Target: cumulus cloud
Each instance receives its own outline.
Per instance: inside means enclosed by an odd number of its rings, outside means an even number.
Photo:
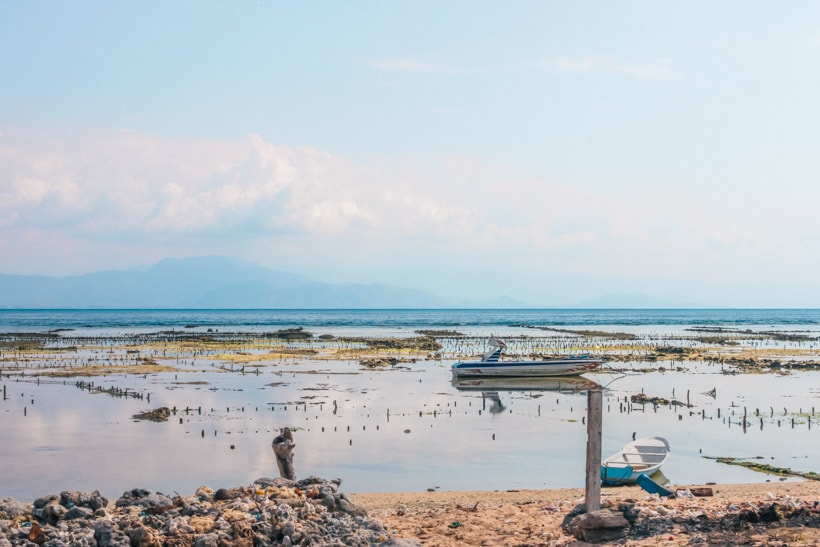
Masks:
[[[537,177],[522,178],[476,157],[414,158],[381,158],[362,165],[320,149],[275,145],[254,134],[241,141],[174,140],[124,132],[62,139],[33,138],[8,132],[0,144],[0,251],[25,273],[80,273],[106,267],[126,267],[172,256],[227,254],[304,272],[333,268],[406,272],[411,279],[439,277],[422,264],[436,264],[437,271],[457,272],[469,264],[478,264],[496,277],[547,272],[623,275],[709,275],[719,267],[729,276],[743,268],[765,276],[765,268],[747,268],[760,252],[772,263],[794,246],[778,244],[776,223],[784,215],[808,219],[811,200],[790,203],[787,213],[761,216],[762,204],[705,199],[685,189],[586,188]],[[803,223],[800,231],[815,229]]]
[[[56,146],[32,146],[21,141],[10,146],[7,138],[0,163],[6,182],[0,190],[0,218],[14,218],[15,225],[67,229],[91,238],[100,233],[123,232],[155,232],[190,233],[240,230],[249,223],[255,230],[294,230],[304,232],[344,231],[349,225],[374,221],[365,204],[351,202],[350,168],[340,159],[310,148],[291,149],[272,145],[253,135],[243,142],[180,142],[122,133],[103,138],[64,142]]]
[[[7,235],[38,232],[38,238],[68,241],[126,243],[137,246],[186,246],[200,253],[213,253],[213,241],[233,241],[232,251],[239,252],[253,240],[265,240],[275,247],[279,238],[288,238],[291,245],[318,248],[341,241],[394,241],[423,234],[455,235],[470,231],[460,228],[472,214],[459,204],[440,202],[430,191],[436,182],[413,179],[414,175],[355,165],[344,158],[310,147],[293,148],[274,145],[254,134],[239,142],[189,141],[156,138],[124,131],[111,134],[56,140],[9,135],[0,144],[0,226]]]

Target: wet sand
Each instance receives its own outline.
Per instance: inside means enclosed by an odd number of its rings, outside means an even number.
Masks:
[[[617,509],[623,502],[632,503],[640,510],[639,522],[647,529],[657,531],[646,537],[629,537],[618,544],[629,545],[820,545],[820,517],[813,505],[820,500],[820,481],[724,485],[711,485],[714,496],[668,499],[648,494],[636,486],[602,489],[602,506]],[[574,507],[583,503],[583,489],[556,489],[550,490],[487,491],[356,494],[350,498],[367,508],[369,515],[384,524],[394,537],[412,539],[431,547],[470,545],[504,546],[541,545],[557,546],[570,545],[578,541],[562,529],[562,521]],[[740,522],[744,510],[761,508],[773,504],[786,507],[803,507],[802,513],[806,518],[767,523]]]

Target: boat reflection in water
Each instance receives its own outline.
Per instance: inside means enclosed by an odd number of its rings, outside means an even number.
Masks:
[[[531,392],[554,391],[578,393],[592,389],[601,389],[600,385],[593,381],[580,376],[556,377],[492,377],[482,378],[453,376],[452,384],[458,391],[473,392],[481,392],[484,405],[484,410],[488,410],[492,414],[499,414],[507,408],[500,399],[499,391],[520,392]],[[486,407],[487,400],[491,403],[490,408]]]
[[[492,414],[498,414],[504,411],[506,407],[501,400],[499,392],[495,391],[482,391],[482,395],[483,409],[488,411]],[[489,399],[491,406],[487,410],[486,403]]]
[[[453,387],[460,391],[547,391],[578,392],[601,388],[600,384],[581,376],[569,376],[563,377],[559,376],[547,377],[464,377],[454,376],[452,380]]]

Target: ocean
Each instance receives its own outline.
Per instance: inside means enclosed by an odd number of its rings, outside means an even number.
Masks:
[[[820,309],[401,309],[309,310],[149,309],[34,309],[30,310],[0,309],[0,329],[11,332],[29,329],[107,329],[182,328],[186,326],[221,328],[350,327],[397,327],[416,328],[487,327],[517,325],[552,326],[668,326],[719,325],[735,327],[748,326],[764,326],[783,327],[820,325]]]
[[[573,338],[572,329],[636,334],[630,352],[649,345],[686,345],[705,332],[750,333],[739,345],[758,351],[794,350],[813,354],[820,345],[820,309],[575,310],[82,310],[0,310],[0,383],[4,396],[0,404],[0,459],[5,469],[0,478],[0,496],[27,500],[64,490],[99,491],[113,499],[132,487],[187,495],[203,484],[216,488],[248,484],[257,477],[278,475],[269,443],[281,427],[291,427],[297,444],[295,463],[297,476],[342,477],[345,492],[472,490],[584,487],[586,393],[570,390],[465,392],[452,385],[450,368],[457,349],[383,370],[364,369],[357,360],[321,360],[321,343],[311,343],[303,358],[268,358],[256,347],[241,351],[242,367],[213,350],[160,343],[149,346],[131,335],[150,333],[264,332],[301,327],[315,335],[413,337],[416,330],[457,331],[475,338],[492,335],[537,339],[542,344]],[[736,457],[802,471],[820,471],[820,373],[811,369],[740,375],[716,360],[683,362],[672,356],[655,361],[614,362],[587,377],[604,387],[603,457],[636,436],[658,435],[669,439],[673,454],[663,470],[672,485],[782,480],[779,476],[719,463],[710,457]],[[37,377],[37,352],[24,355],[14,341],[32,333],[49,334],[43,339],[79,363],[125,363],[136,354],[176,368],[173,372],[129,374],[113,371],[104,376],[60,378]],[[133,421],[133,414],[162,406],[175,410],[168,423]],[[691,404],[629,404],[635,393]],[[125,389],[143,398],[114,397],[106,392]],[[77,384],[81,379],[103,389],[92,391]],[[771,337],[772,331],[796,336]],[[74,343],[88,344],[84,349],[71,348]],[[738,346],[726,345],[727,355]]]

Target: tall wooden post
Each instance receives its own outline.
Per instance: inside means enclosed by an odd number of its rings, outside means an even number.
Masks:
[[[587,439],[586,472],[585,505],[587,513],[600,510],[601,505],[601,477],[600,473],[601,459],[602,415],[602,389],[589,389],[587,395],[588,400],[587,407]]]

